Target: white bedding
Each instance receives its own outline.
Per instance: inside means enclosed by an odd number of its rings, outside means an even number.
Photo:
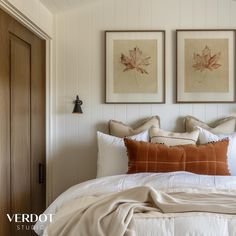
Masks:
[[[122,175],[106,177],[88,181],[70,188],[56,199],[45,212],[45,214],[56,214],[62,207],[66,207],[73,200],[78,200],[78,204],[82,207],[88,197],[105,195],[144,185],[150,186],[155,189],[169,192],[178,190],[191,191],[196,188],[207,189],[218,189],[230,191],[232,190],[236,190],[236,176],[212,176],[198,175],[186,172],[173,172],[171,173],[145,173],[129,175]],[[228,235],[236,235],[236,216],[232,215],[215,214],[207,213],[180,213],[182,214],[146,215],[140,214],[135,217],[135,227],[137,231],[137,235],[143,235],[144,231],[146,235],[181,235],[217,235],[221,236]],[[35,227],[36,232],[40,235],[42,235],[48,224],[48,222],[42,223],[38,222]],[[44,235],[47,235],[47,230],[45,230]]]

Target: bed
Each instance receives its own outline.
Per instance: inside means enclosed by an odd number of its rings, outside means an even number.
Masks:
[[[185,192],[187,197],[187,193],[193,193],[200,190],[202,194],[217,191],[226,194],[232,194],[236,197],[236,177],[232,176],[213,176],[201,175],[185,172],[175,172],[173,173],[144,173],[128,175],[121,175],[104,177],[82,183],[72,187],[57,198],[46,211],[45,214],[56,214],[54,218],[54,227],[58,227],[62,235],[71,235],[63,233],[61,227],[60,220],[67,215],[74,215],[81,209],[94,202],[102,197],[106,197],[112,194],[137,187],[144,186],[148,186],[153,188],[158,191],[169,193],[174,192]],[[134,215],[132,223],[132,231],[137,235],[214,235],[236,235],[236,214],[226,214],[206,212],[163,213],[152,211],[148,211],[145,213],[138,213]],[[40,235],[48,236],[48,222],[41,223],[39,221],[35,226],[36,232]],[[95,235],[109,235],[109,231],[105,234],[92,234]],[[232,205],[232,209],[236,210],[236,205]],[[67,227],[65,222],[63,228]],[[84,235],[79,233],[73,235]],[[73,231],[72,227],[69,229]]]
[[[71,236],[78,235],[84,236],[95,235],[119,236],[123,235],[128,236],[140,235],[177,236],[193,235],[216,236],[232,236],[236,235],[236,175],[216,175],[211,173],[210,175],[192,173],[185,170],[159,173],[148,172],[148,168],[145,172],[125,174],[127,171],[127,160],[124,159],[119,163],[121,155],[129,155],[129,149],[126,143],[126,139],[123,140],[98,134],[108,143],[108,149],[104,151],[106,145],[105,141],[100,143],[98,162],[98,175],[96,179],[90,180],[79,184],[72,187],[58,197],[48,208],[44,213],[47,214],[54,214],[52,223],[48,221],[42,222],[38,221],[34,227],[35,232],[39,235],[48,236]],[[132,144],[138,143],[139,150],[141,145],[145,142],[136,140],[139,139],[146,141],[147,137],[146,133],[140,134],[135,139],[135,141],[129,140]],[[209,144],[211,149],[215,145],[223,144],[228,146],[229,141],[222,140],[218,142],[214,135],[214,143]],[[161,131],[161,142],[163,142],[163,138],[166,134],[169,143],[171,136],[180,139],[180,135],[165,133]],[[229,163],[229,171],[234,172],[234,160],[229,157],[224,160]],[[226,155],[235,156],[231,149]],[[124,142],[128,150],[126,154],[124,147]],[[186,140],[194,140],[187,135]],[[209,159],[205,166],[210,166]],[[205,131],[200,130],[202,137]],[[109,149],[115,146],[116,150]],[[234,122],[232,129],[236,126]],[[203,157],[208,158],[209,154]],[[158,165],[163,162],[158,161]],[[196,149],[196,152],[202,152]],[[173,163],[167,163],[172,166]],[[178,168],[183,165],[177,165]],[[171,145],[175,142],[172,140]],[[192,135],[196,136],[196,132]],[[105,161],[107,157],[109,160]]]

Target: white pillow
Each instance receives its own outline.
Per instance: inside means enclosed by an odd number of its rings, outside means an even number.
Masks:
[[[228,163],[229,170],[231,174],[231,175],[236,176],[236,132],[229,135],[221,134],[216,134],[218,135],[211,133],[211,132],[200,127],[196,127],[199,131],[199,140],[200,144],[204,144],[206,143],[213,142],[221,140],[225,138],[227,138],[229,139],[228,152],[227,151]]]
[[[119,138],[114,136],[108,135],[98,131],[97,133],[98,147],[97,173],[97,178],[105,176],[117,175],[122,174],[126,174],[128,170],[128,158],[126,149],[123,138]],[[132,136],[127,137],[133,140],[149,142],[149,136],[148,131],[145,131],[141,133],[133,136]]]

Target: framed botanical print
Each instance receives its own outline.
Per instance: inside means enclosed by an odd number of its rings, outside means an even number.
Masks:
[[[235,30],[177,30],[177,54],[176,52],[177,58],[177,103],[226,103],[235,102],[235,80],[236,76],[235,71],[236,66],[235,51],[236,50],[235,43]]]
[[[106,48],[106,103],[165,103],[165,31],[157,30],[151,31],[105,31],[106,44]]]

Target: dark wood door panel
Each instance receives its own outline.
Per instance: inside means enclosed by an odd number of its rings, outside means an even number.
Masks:
[[[45,66],[45,54],[46,48],[45,41],[39,40],[36,36],[33,43],[35,45],[32,49],[32,69],[31,92],[31,153],[32,159],[31,166],[32,174],[31,178],[32,182],[32,209],[34,209],[34,213],[38,214],[42,213],[42,208],[46,208],[46,180],[45,176],[46,164],[46,145],[45,141],[46,133],[45,127],[46,127],[45,121],[46,113],[45,106],[46,108],[46,92],[45,73],[46,75]],[[40,163],[44,166],[44,182],[39,184],[39,174],[38,172]]]
[[[10,205],[10,143],[10,107],[9,92],[9,60],[6,59],[6,55],[8,55],[9,51],[9,36],[7,32],[9,27],[10,22],[8,18],[7,19],[7,14],[1,11],[0,18],[0,52],[0,235],[8,235],[5,233],[10,231],[10,224],[5,214],[9,213]]]
[[[45,41],[39,38],[3,11],[0,8],[0,109],[0,209],[0,235],[7,235],[11,236],[18,235],[34,235],[31,230],[20,230],[14,224],[10,224],[5,214],[22,213],[31,213],[38,214],[42,213],[45,208],[45,183],[39,183],[39,178],[38,174],[39,168],[39,164],[45,165],[46,152],[45,151],[45,88]]]
[[[11,125],[11,202],[11,214],[24,213],[31,213],[31,170],[30,166],[31,162],[31,122],[31,98],[31,45],[14,35],[10,35],[10,65],[11,105],[10,121]],[[12,235],[19,235],[19,231],[14,223],[12,225]],[[23,230],[25,235],[29,235],[29,231]]]

